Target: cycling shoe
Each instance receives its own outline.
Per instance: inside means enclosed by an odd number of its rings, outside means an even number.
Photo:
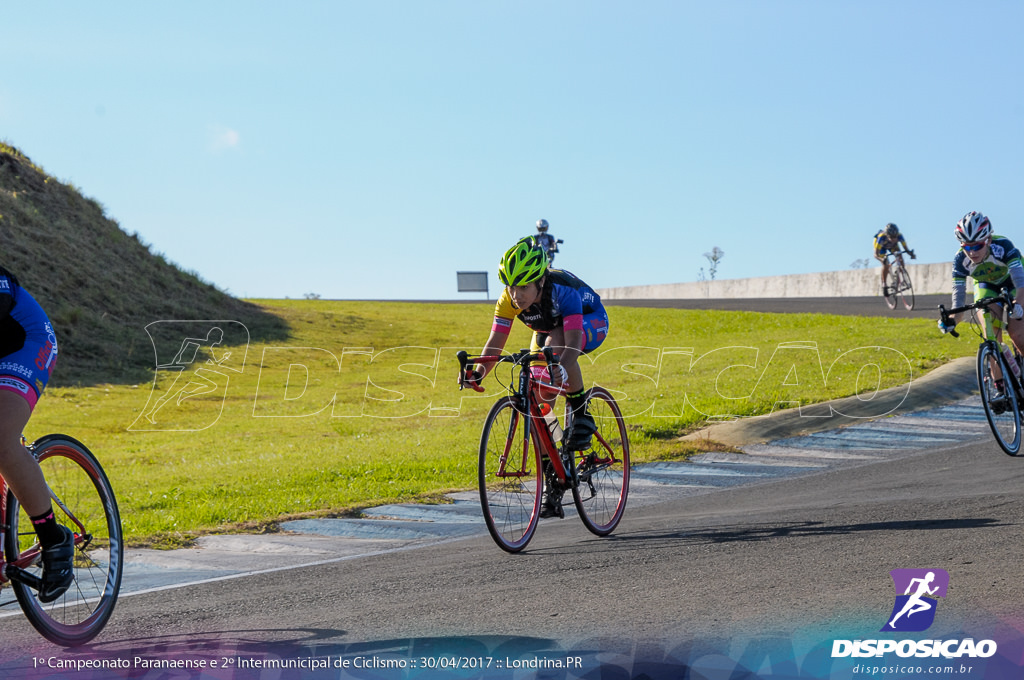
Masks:
[[[65,537],[62,541],[48,548],[43,549],[41,554],[42,568],[41,584],[38,594],[39,601],[45,603],[54,601],[67,591],[74,579],[73,561],[75,548],[73,531],[62,525],[60,528]]]

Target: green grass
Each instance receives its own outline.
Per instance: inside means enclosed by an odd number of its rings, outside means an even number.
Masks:
[[[162,373],[154,383],[48,389],[30,423],[29,438],[56,430],[80,439],[98,454],[116,488],[126,534],[133,544],[181,545],[202,532],[273,530],[275,523],[286,517],[344,515],[379,503],[441,497],[446,491],[475,487],[477,445],[483,416],[503,389],[489,377],[487,396],[457,391],[455,350],[479,350],[489,330],[492,305],[297,301],[259,301],[260,306],[284,319],[291,331],[285,340],[249,346],[243,372],[221,371],[216,392],[165,406],[150,424],[142,417],[172,381]],[[781,404],[809,403],[900,384],[956,357],[975,353],[975,343],[940,337],[930,320],[696,311],[610,307],[611,335],[584,371],[587,384],[597,381],[614,391],[629,421],[634,462],[685,457],[695,450],[675,439],[713,416],[764,414]],[[530,334],[518,323],[506,349],[528,347]],[[309,383],[300,395],[298,379],[309,372]],[[507,383],[510,375],[503,370],[496,375]]]

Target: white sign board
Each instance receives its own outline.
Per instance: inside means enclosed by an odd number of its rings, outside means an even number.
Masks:
[[[458,292],[480,292],[489,293],[488,272],[476,272],[462,271],[457,273],[457,278]]]

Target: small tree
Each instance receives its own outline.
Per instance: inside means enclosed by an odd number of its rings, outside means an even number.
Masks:
[[[866,258],[862,258],[853,261],[849,267],[853,269],[857,269],[868,268],[870,264],[870,260]]]
[[[719,262],[724,258],[724,251],[716,246],[709,252],[704,253],[704,257],[708,260],[710,264],[708,274],[711,280],[715,280]],[[701,280],[704,280],[703,275],[703,267],[701,270]]]

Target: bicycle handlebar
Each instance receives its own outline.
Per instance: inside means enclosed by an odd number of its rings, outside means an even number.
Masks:
[[[551,347],[544,347],[539,354],[529,349],[523,349],[513,354],[491,355],[472,357],[464,350],[460,350],[456,355],[460,363],[459,382],[459,389],[464,389],[467,372],[470,366],[478,363],[483,364],[512,363],[517,365],[524,364],[543,357],[546,361],[550,376],[553,367],[559,363],[559,358]]]
[[[952,315],[978,309],[986,309],[991,305],[997,303],[1001,303],[1012,307],[1013,301],[1009,296],[1008,291],[1003,290],[998,296],[976,300],[970,304],[960,307],[947,310],[942,304],[938,306],[940,317],[943,322],[949,321]],[[958,338],[959,334],[954,330],[949,331],[950,335]]]

